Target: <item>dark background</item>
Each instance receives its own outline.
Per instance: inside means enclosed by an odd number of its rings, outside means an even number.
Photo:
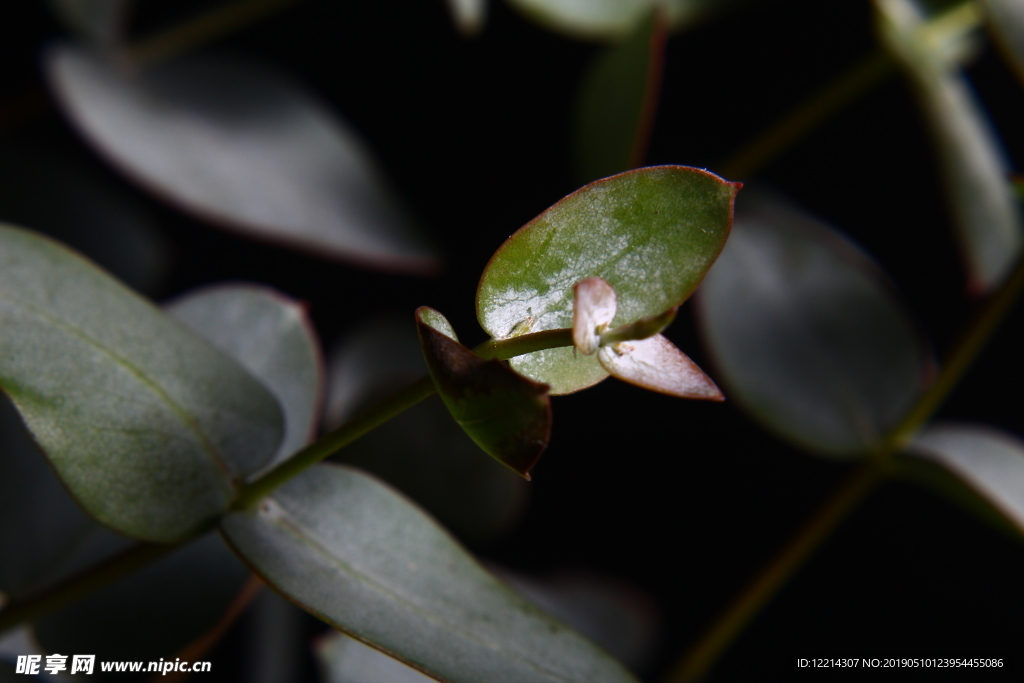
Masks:
[[[393,186],[445,256],[446,272],[434,280],[383,274],[320,260],[216,230],[139,193],[173,252],[170,267],[155,294],[159,300],[211,281],[249,280],[268,284],[307,302],[326,347],[357,322],[384,310],[410,315],[421,304],[444,311],[469,345],[484,340],[474,317],[475,284],[490,254],[518,227],[577,186],[570,172],[568,138],[575,87],[599,47],[564,38],[527,21],[502,2],[494,0],[483,35],[468,41],[454,31],[442,0],[389,2],[309,0],[223,40],[217,45],[259,55],[286,68],[345,117],[373,149]],[[550,449],[534,471],[530,508],[518,529],[473,549],[485,558],[531,573],[577,568],[623,580],[654,597],[662,614],[662,640],[645,678],[656,679],[846,476],[851,466],[799,452],[749,421],[736,406],[677,401],[609,381],[587,392],[554,399],[555,429]],[[1024,669],[1021,641],[1024,607],[1024,547],[921,488],[896,482],[877,489],[722,657],[713,680],[746,681],[777,673],[788,679],[834,681],[836,671],[797,671],[798,657],[1002,657],[1017,675]],[[967,296],[926,132],[905,83],[893,77],[804,139],[749,181],[769,184],[847,233],[877,257],[942,355],[977,305]],[[863,1],[755,0],[670,40],[661,100],[648,161],[716,168],[771,122],[874,49],[869,3]],[[38,65],[40,47],[63,32],[39,2],[0,9],[0,136],[36,135],[91,160],[94,156],[47,103]],[[1019,354],[1024,330],[1014,315],[939,415],[1019,430],[1020,401],[1011,394],[1024,380]],[[993,50],[986,49],[968,71],[1015,161],[1024,153],[1024,92]],[[140,32],[210,3],[142,3],[133,29]],[[669,335],[713,376],[687,306]],[[998,672],[929,673],[926,680],[991,680]],[[97,164],[96,171],[131,189],[127,181]],[[237,643],[229,637],[219,657],[228,657]]]

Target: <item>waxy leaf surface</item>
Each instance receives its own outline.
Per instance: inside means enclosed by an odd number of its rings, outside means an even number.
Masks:
[[[54,612],[35,623],[34,630],[40,642],[49,653],[94,653],[99,661],[173,659],[180,650],[202,636],[215,626],[239,594],[251,573],[226,546],[218,534],[211,532],[132,574]],[[123,673],[108,678],[125,677]]]
[[[412,498],[455,535],[464,540],[478,541],[494,537],[509,528],[523,511],[530,485],[519,475],[490,457],[481,457],[480,449],[453,419],[440,398],[434,395],[409,409],[343,449],[335,459],[374,474]],[[334,429],[359,410],[422,377],[427,371],[414,322],[406,316],[382,318],[356,327],[331,355],[326,431]]]
[[[739,186],[700,169],[676,166],[663,166],[638,169],[589,184],[558,202],[509,238],[488,263],[477,291],[477,312],[481,325],[492,337],[501,338],[520,333],[573,327],[573,286],[588,277],[599,276],[613,286],[618,295],[617,326],[662,313],[681,304],[693,292],[724,245],[731,225],[733,199]],[[571,393],[601,381],[608,375],[594,356],[579,354],[572,348],[556,348],[513,358],[510,363],[519,373],[550,385],[552,394]]]
[[[626,39],[598,55],[584,79],[578,97],[574,140],[576,175],[580,181],[587,182],[627,170],[642,163],[661,85],[661,72],[665,46],[667,17],[660,13],[652,13],[648,19],[640,23]]]
[[[623,342],[603,347],[598,352],[598,358],[603,368],[616,378],[649,390],[681,398],[721,401],[725,398],[711,379],[687,356],[665,337],[659,334],[646,339]]]
[[[907,0],[880,0],[876,3],[881,10],[880,32],[886,46],[902,65],[914,89],[931,129],[939,156],[944,182],[967,269],[971,289],[979,294],[1001,284],[1015,263],[1024,244],[1019,206],[1009,182],[1010,168],[999,141],[981,106],[976,100],[964,75],[941,46],[933,46],[921,38],[922,19]]]
[[[193,292],[165,307],[168,313],[237,361],[269,390],[281,406],[285,423],[285,433],[276,453],[263,469],[267,469],[285,460],[308,443],[315,432],[323,386],[321,355],[317,338],[304,308],[298,303],[268,288],[252,285],[220,285]]]
[[[273,492],[254,510],[228,513],[221,525],[228,541],[269,584],[329,624],[441,680],[470,683],[525,683],[531,681],[575,681],[593,683],[635,680],[620,665],[594,645],[532,606],[481,568],[452,538],[406,499],[371,477],[353,469],[323,464],[305,472]]]
[[[707,346],[717,364],[729,398],[739,402],[768,427],[813,451],[846,455],[872,447],[903,417],[921,391],[928,365],[923,345],[902,307],[896,302],[881,271],[856,247],[836,231],[775,199],[755,195],[742,202],[729,244],[708,275],[699,295],[699,317]]]
[[[127,535],[154,541],[175,541],[196,533],[222,513],[233,499],[236,485],[271,458],[281,437],[281,413],[273,397],[244,369],[72,251],[28,231],[0,225],[0,383],[59,476],[80,504],[100,522]]]
[[[168,200],[209,220],[254,236],[285,243],[321,256],[335,257],[372,267],[417,272],[431,271],[437,266],[432,254],[412,231],[395,198],[385,188],[361,144],[334,115],[294,83],[277,71],[242,60],[207,56],[163,64],[141,74],[127,74],[92,53],[62,45],[46,55],[50,81],[61,107],[91,143],[126,173]]]
[[[951,424],[938,424],[929,427],[916,437],[911,446],[913,455],[936,464],[952,475],[963,491],[947,488],[946,493],[976,509],[979,502],[971,498],[979,498],[1015,528],[1018,533],[1024,533],[1024,444],[1018,438],[989,427]],[[990,517],[985,510],[975,510],[983,517]]]
[[[439,394],[453,417],[466,432],[485,452],[526,477],[546,447],[550,438],[552,416],[547,386],[530,380],[512,371],[502,361],[482,359],[428,322],[441,314],[422,306],[416,313],[420,341],[427,367]],[[438,325],[443,329],[451,325]]]
[[[703,14],[724,4],[727,0],[581,0],[508,0],[511,4],[528,16],[550,29],[564,33],[577,38],[615,41],[627,38],[655,7],[661,8],[667,13],[670,26],[677,28],[690,24],[699,19]]]

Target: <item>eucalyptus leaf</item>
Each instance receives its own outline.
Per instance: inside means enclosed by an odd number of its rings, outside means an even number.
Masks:
[[[309,443],[316,431],[320,401],[323,390],[323,372],[319,342],[303,305],[268,288],[254,285],[220,285],[205,288],[178,299],[166,307],[168,313],[237,361],[272,393],[282,408],[285,424],[284,437],[275,455],[262,469],[268,469],[281,462]]]
[[[130,541],[107,530],[82,511],[71,498],[50,469],[25,431],[13,407],[5,397],[0,394],[0,558],[0,592],[12,599],[18,599],[52,585],[128,546]]]
[[[421,306],[416,313],[420,341],[428,369],[439,394],[453,417],[471,438],[488,454],[527,478],[549,441],[552,418],[547,386],[522,377],[497,360],[484,360],[432,325],[431,320],[443,330],[452,327],[435,311]],[[444,323],[437,322],[439,315]]]
[[[629,324],[645,317],[658,315],[681,304],[695,289],[723,247],[731,226],[733,198],[741,185],[725,181],[706,171],[682,166],[664,166],[639,169],[597,181],[564,198],[514,234],[493,256],[484,271],[477,293],[477,314],[482,327],[495,339],[522,333],[573,327],[573,286],[585,279],[597,275],[613,286],[619,296],[615,325]],[[595,357],[576,353],[573,348],[557,348],[516,357],[509,362],[518,373],[550,385],[552,394],[571,393],[600,382],[607,374]]]
[[[346,447],[334,458],[377,476],[414,500],[461,540],[476,541],[488,540],[508,530],[522,515],[529,493],[529,486],[523,478],[492,458],[480,457],[480,449],[458,425],[436,395],[421,402]],[[324,428],[331,431],[357,412],[427,373],[415,326],[406,316],[381,318],[356,326],[331,354],[328,407]]]
[[[281,413],[273,397],[244,369],[73,252],[36,234],[0,225],[0,386],[11,398],[21,417],[69,491],[92,516],[116,531],[147,540],[169,542],[187,538],[209,525],[232,503],[237,484],[271,458],[281,438]]]
[[[993,521],[991,512],[978,509],[977,499],[1015,527],[1017,534],[1024,533],[1024,444],[1018,438],[989,427],[957,424],[937,424],[929,427],[916,437],[911,445],[911,453],[917,457],[938,465],[954,477],[962,492],[948,486],[944,491],[960,502],[965,502],[983,517]],[[997,518],[995,526],[1002,526]]]
[[[729,244],[706,278],[699,294],[698,316],[707,345],[716,361],[728,396],[744,406],[767,427],[810,450],[826,454],[851,455],[873,447],[903,417],[921,391],[929,366],[927,354],[907,314],[895,299],[882,272],[867,256],[837,231],[772,197],[744,195]]]
[[[660,8],[667,13],[670,26],[680,28],[694,23],[707,13],[720,8],[727,0],[508,0],[511,4],[526,15],[548,28],[580,39],[616,41],[626,39],[654,8]]]
[[[221,524],[226,539],[269,584],[328,623],[442,681],[495,683],[560,680],[587,683],[634,680],[618,663],[585,639],[545,615],[487,573],[439,527],[411,503],[371,477],[349,468],[320,464],[279,487],[254,509],[227,513]]]
[[[627,170],[642,163],[651,129],[660,88],[667,29],[667,17],[664,13],[655,11],[621,42],[599,53],[582,82],[576,108],[574,144],[576,174],[581,181],[587,182]]]
[[[224,544],[217,534],[209,533],[121,580],[105,587],[44,617],[35,623],[35,633],[47,652],[96,654],[98,661],[148,660],[168,659],[211,629],[223,616],[238,595],[251,574]]]
[[[877,0],[880,11],[880,34],[886,46],[902,65],[913,87],[932,132],[939,158],[944,182],[967,269],[970,289],[982,293],[999,285],[1007,276],[1019,257],[1024,242],[1018,204],[1009,182],[1010,168],[996,134],[955,62],[942,50],[922,39],[923,19],[908,0]]]
[[[141,74],[126,73],[91,52],[65,45],[49,50],[46,60],[50,83],[59,104],[85,137],[118,167],[160,196],[217,224],[314,253],[384,269],[417,272],[430,272],[438,265],[432,253],[416,235],[361,144],[342,122],[288,77],[268,67],[238,58],[203,56],[162,64]]]

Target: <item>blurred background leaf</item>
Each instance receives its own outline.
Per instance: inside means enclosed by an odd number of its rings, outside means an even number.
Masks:
[[[1008,522],[1016,531],[1015,536],[1024,533],[1024,446],[1018,438],[993,428],[978,425],[939,423],[928,427],[916,437],[910,447],[911,457],[934,463],[951,475],[949,482],[940,482],[940,490],[958,502],[965,503],[984,519],[994,523],[999,528],[1005,528]]]
[[[1010,167],[997,136],[957,63],[961,47],[937,43],[924,29],[924,18],[911,0],[878,0],[880,36],[884,45],[902,66],[914,89],[925,117],[931,129],[968,275],[968,286],[976,293],[984,293],[1002,283],[1019,258],[1024,238],[1021,225],[1019,204],[1009,183]],[[973,21],[975,17],[969,16],[964,21]]]
[[[391,271],[425,273],[435,270],[438,262],[385,185],[362,144],[335,115],[280,71],[242,58],[199,56],[162,64],[135,74],[80,47],[61,45],[50,50],[45,58],[50,84],[61,108],[91,144],[129,176],[159,196],[214,223],[315,254]]]
[[[581,184],[643,165],[661,86],[661,73],[667,36],[667,14],[652,10],[649,16],[619,43],[600,52],[583,78],[579,91],[574,132],[574,153],[577,178]]]
[[[859,454],[878,445],[887,432],[904,416],[924,387],[930,362],[917,332],[881,271],[865,254],[834,229],[771,196],[747,192],[742,197],[731,239],[700,288],[698,312],[704,338],[717,366],[728,397],[737,401],[765,426],[808,450],[833,455]]]

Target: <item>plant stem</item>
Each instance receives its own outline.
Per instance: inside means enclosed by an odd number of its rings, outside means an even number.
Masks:
[[[756,173],[781,153],[839,111],[856,100],[861,95],[893,73],[893,62],[882,50],[875,49],[849,70],[805,101],[747,145],[721,167],[722,177],[745,179]]]
[[[21,623],[34,621],[55,609],[103,587],[162,557],[179,546],[175,544],[138,543],[105,562],[82,573],[68,579],[42,594],[25,599],[14,601],[0,611],[0,633]]]
[[[429,376],[424,376],[370,408],[361,412],[335,430],[325,435],[241,490],[234,506],[238,510],[254,504],[280,485],[354,441],[434,393],[434,384]]]
[[[1010,276],[996,293],[986,301],[944,362],[939,375],[935,382],[895,430],[887,437],[887,443],[892,451],[901,450],[906,444],[937,410],[976,359],[1014,304],[1024,288],[1024,259],[1020,259]]]
[[[671,683],[690,683],[700,680],[748,624],[796,572],[818,547],[847,516],[883,476],[883,470],[874,459],[863,463],[843,484],[776,556],[734,600],[713,625],[677,665],[670,678]]]
[[[132,64],[140,67],[165,60],[258,21],[282,8],[295,3],[300,0],[241,0],[219,7],[207,13],[191,19],[139,42],[128,48],[128,55]]]
[[[871,456],[867,458],[861,467],[810,520],[769,565],[760,572],[676,666],[673,671],[672,683],[684,683],[699,680],[771,598],[800,567],[816,548],[874,485],[880,482],[890,471],[890,457],[904,448],[906,444],[931,417],[963,376],[1010,310],[1024,288],[1024,259],[1022,259],[1006,282],[983,306],[954,347],[935,382]]]
[[[322,437],[255,481],[242,488],[234,507],[240,509],[253,505],[277,487],[318,462],[326,458],[434,393],[436,388],[430,376],[424,376],[411,384],[359,414],[335,430]],[[544,349],[572,345],[572,331],[568,329],[558,329],[539,332],[501,340],[491,340],[477,347],[474,352],[484,358],[506,359]]]

